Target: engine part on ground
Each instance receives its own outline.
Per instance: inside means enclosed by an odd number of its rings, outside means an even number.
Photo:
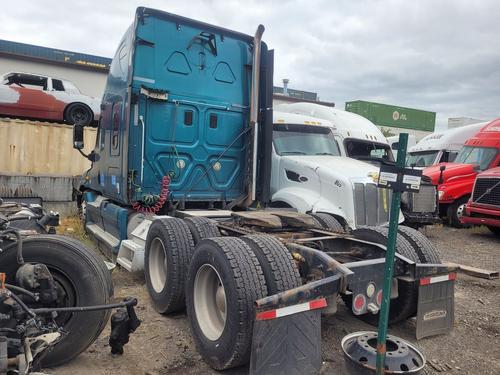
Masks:
[[[344,355],[347,374],[352,375],[368,375],[375,374],[376,359],[377,353],[377,341],[378,333],[370,331],[353,332],[347,335],[342,339],[341,344]],[[386,346],[386,350],[385,369],[387,374],[420,374],[426,363],[425,357],[415,346],[403,339],[392,335],[387,335]]]
[[[0,329],[0,373],[32,374],[42,366],[52,367],[67,362],[78,355],[97,339],[107,323],[111,309],[125,308],[126,331],[118,341],[123,353],[123,346],[128,342],[129,336],[140,324],[133,308],[137,303],[137,299],[129,298],[123,302],[109,304],[113,289],[111,276],[101,258],[76,240],[56,235],[25,236],[27,232],[10,227],[9,218],[4,215],[4,223],[0,232],[0,243],[5,244],[0,253],[0,313],[2,325]],[[7,358],[4,362],[1,336],[7,337]],[[7,373],[3,370],[7,363]]]
[[[129,335],[133,332],[140,326],[141,322],[138,318],[132,305],[130,305],[125,308],[119,309],[111,316],[111,332],[109,340],[109,344],[111,348],[111,353],[114,355],[123,355],[123,346],[129,342]],[[131,298],[127,298],[129,301]]]
[[[10,227],[21,230],[29,230],[34,232],[43,234],[48,233],[55,233],[54,227],[59,226],[59,213],[51,211],[46,212],[40,204],[31,204],[12,201],[7,201],[4,199],[0,204],[0,215],[4,216],[8,219]]]
[[[38,301],[49,304],[57,300],[57,291],[54,280],[46,265],[42,264],[37,264],[25,263],[16,271],[16,283],[22,288],[28,290],[38,290]]]

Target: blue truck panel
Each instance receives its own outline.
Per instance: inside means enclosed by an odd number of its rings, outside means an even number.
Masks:
[[[86,186],[121,204],[129,204],[160,193],[161,179],[167,175],[171,176],[169,200],[174,201],[232,201],[244,196],[249,122],[249,108],[251,81],[253,42],[252,37],[166,13],[138,7],[134,24],[129,28],[120,43],[112,62],[103,99],[100,126],[95,152],[99,154],[90,171]],[[267,47],[263,44],[263,60],[267,55]]]

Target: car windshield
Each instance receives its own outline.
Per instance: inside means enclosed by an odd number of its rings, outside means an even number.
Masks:
[[[498,151],[496,148],[486,147],[480,147],[464,146],[458,154],[455,160],[456,163],[473,164],[479,165],[480,170],[484,170],[488,168],[491,162],[496,155]]]
[[[339,148],[329,128],[311,125],[275,124],[273,132],[273,143],[277,154],[282,155],[327,155],[340,156]]]
[[[439,151],[435,150],[437,151],[425,151],[415,152],[409,153],[409,154],[406,161],[406,165],[408,166],[425,167],[433,165],[436,159],[436,157]]]
[[[377,143],[369,141],[365,141],[356,139],[346,139],[345,143],[347,155],[348,156],[355,159],[368,160],[372,160],[380,162],[381,160],[394,161],[393,155],[389,145],[385,144]]]

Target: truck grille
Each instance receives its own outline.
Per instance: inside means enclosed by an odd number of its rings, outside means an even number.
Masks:
[[[409,196],[411,201],[412,212],[423,213],[430,213],[435,212],[436,208],[436,187],[433,185],[421,185],[419,192],[409,192]]]
[[[355,213],[356,226],[365,225],[374,226],[387,224],[389,220],[390,207],[391,203],[392,191],[387,189],[378,188],[375,184],[367,183],[368,184],[358,183],[354,183]]]
[[[477,178],[474,189],[473,194],[473,201],[477,203],[498,206],[500,206],[500,178]]]

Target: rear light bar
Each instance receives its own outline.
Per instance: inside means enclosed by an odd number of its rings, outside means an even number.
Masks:
[[[312,301],[276,309],[257,313],[256,320],[269,320],[279,318],[290,315],[312,310],[326,307],[327,303],[325,298],[320,298]]]
[[[422,286],[440,282],[455,280],[456,278],[456,273],[451,273],[447,275],[446,275],[430,277],[420,279],[420,285]]]

